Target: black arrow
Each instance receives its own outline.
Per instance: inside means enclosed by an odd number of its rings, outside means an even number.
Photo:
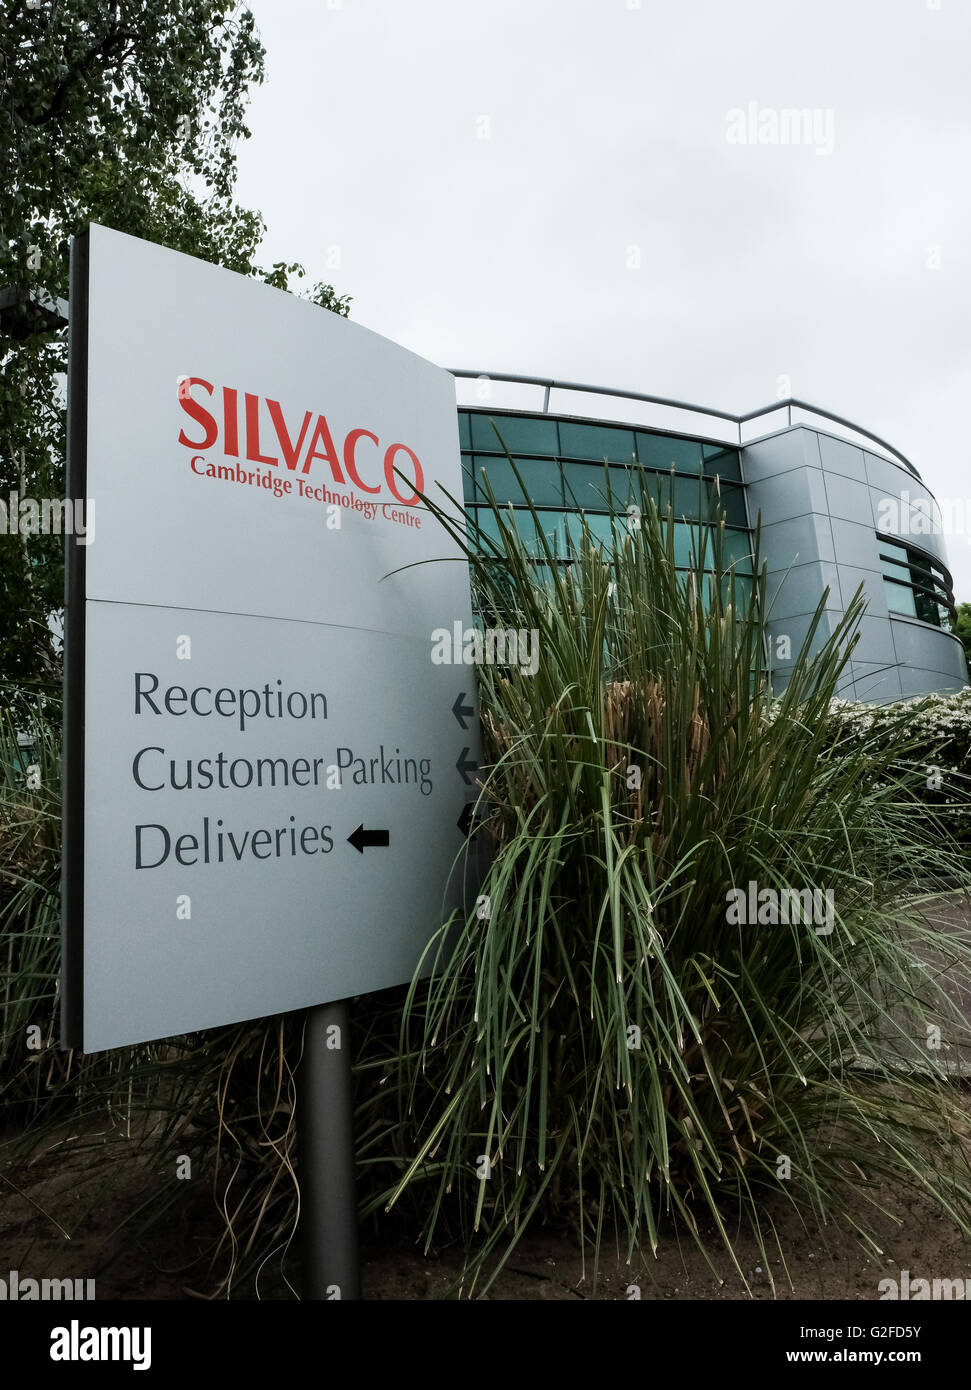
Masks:
[[[473,825],[474,811],[475,803],[471,802],[467,802],[464,806],[461,814],[457,822],[457,825],[464,837],[469,838],[477,833]]]
[[[464,730],[468,728],[465,717],[472,717],[474,713],[474,709],[472,706],[463,704],[466,697],[463,691],[457,698],[452,707],[453,714]]]
[[[456,764],[456,768],[461,774],[466,784],[471,784],[472,780],[467,773],[470,771],[475,771],[479,768],[477,762],[468,760],[466,756],[470,751],[466,746],[460,754]]]
[[[375,847],[388,846],[390,838],[388,830],[365,830],[362,823],[347,839],[363,856],[364,847]]]

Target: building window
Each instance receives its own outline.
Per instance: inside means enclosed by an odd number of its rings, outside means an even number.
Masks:
[[[486,411],[458,411],[466,507],[485,535],[495,538],[495,522],[489,511],[487,485],[498,505],[513,508],[513,519],[534,551],[538,548],[528,506],[535,506],[558,557],[570,561],[574,547],[562,517],[582,510],[595,537],[607,541],[617,521],[624,523],[627,506],[640,502],[643,480],[664,514],[670,506],[676,522],[676,563],[683,568],[691,563],[691,532],[725,514],[725,564],[735,562],[737,571],[751,573],[751,543],[738,448],[656,432],[583,421]],[[504,447],[514,459],[515,471],[504,451]]]
[[[915,618],[948,631],[952,630],[956,617],[950,576],[943,566],[914,548],[881,534],[878,538],[885,596],[890,613]]]

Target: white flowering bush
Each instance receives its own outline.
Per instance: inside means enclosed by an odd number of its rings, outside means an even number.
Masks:
[[[909,737],[929,754],[934,753],[941,765],[971,773],[971,686],[952,694],[931,694],[879,705],[834,697],[829,703],[828,717],[833,741],[854,740],[882,743],[896,736],[902,725],[906,726]],[[782,706],[782,699],[777,699],[766,708],[766,721],[773,722]]]
[[[924,784],[924,800],[948,821],[950,828],[966,846],[971,836],[971,686],[956,693],[926,695],[879,705],[837,698],[830,700],[828,710],[830,742],[842,748],[863,747],[877,754],[906,740],[907,760],[895,759],[901,770],[917,771],[916,785]],[[773,722],[782,703],[777,699],[766,709],[767,722]]]
[[[908,724],[910,733],[924,744],[928,753],[934,752],[947,766],[967,771],[971,762],[971,686],[953,694],[932,694],[875,706],[864,702],[835,699],[830,702],[830,720],[835,737],[891,737],[903,720]]]

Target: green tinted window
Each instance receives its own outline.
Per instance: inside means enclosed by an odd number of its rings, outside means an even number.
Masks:
[[[540,527],[551,549],[556,556],[562,558],[566,556],[568,552],[563,513],[546,511],[538,514]],[[528,512],[518,511],[516,515],[519,528],[529,550],[533,553],[542,554],[542,548],[537,539],[535,525]]]
[[[739,452],[737,448],[728,447],[712,444],[703,444],[702,449],[705,473],[712,476],[718,474],[721,478],[741,481],[741,474]]]
[[[708,606],[713,603],[716,583],[719,585],[722,605],[728,605],[734,593],[736,614],[747,611],[751,603],[754,580],[748,576],[741,576],[734,572],[722,576],[719,581],[711,571],[705,571],[701,592],[704,604]]]
[[[752,542],[748,531],[731,530],[725,529],[722,552],[722,562],[725,567],[734,562],[736,573],[753,573]]]
[[[913,590],[906,586],[884,579],[884,590],[889,611],[910,616],[916,616],[915,598]]]
[[[737,614],[747,612],[751,604],[754,580],[750,577],[740,575],[734,570],[731,576],[722,580],[723,603],[728,603],[733,595]]]
[[[488,500],[483,484],[484,474],[498,503],[511,502],[515,505],[524,505],[523,484],[526,489],[526,495],[535,506],[551,505],[563,507],[562,487],[559,467],[555,461],[516,459],[515,465],[522,481],[518,481],[508,459],[475,455],[475,476],[480,502]]]
[[[532,516],[528,510],[503,507],[501,515],[505,525],[513,524],[518,531],[529,553],[542,555],[543,551]],[[540,529],[547,539],[547,543],[558,557],[566,556],[564,521],[564,514],[560,512],[544,511],[537,514]],[[496,516],[490,509],[479,507],[477,511],[477,519],[483,533],[498,541],[499,530]]]
[[[940,619],[939,606],[935,599],[929,595],[919,592],[915,592],[914,599],[916,616],[923,621],[940,626]]]
[[[701,554],[704,533],[707,528],[676,523],[674,527],[674,552],[675,564],[680,567],[697,567]],[[712,563],[710,541],[704,543],[704,568],[710,568]]]
[[[564,458],[583,458],[596,461],[607,459],[614,462],[629,463],[634,455],[634,432],[630,430],[560,421],[560,452]]]
[[[566,505],[572,509],[591,509],[597,511],[609,510],[611,505],[615,508],[625,509],[638,493],[636,474],[633,470],[617,467],[606,470],[602,464],[563,463],[562,470],[564,480]]]
[[[686,478],[669,474],[657,474],[638,467],[627,469],[612,467],[606,477],[602,466],[565,463],[563,467],[567,506],[608,510],[608,487],[610,508],[625,510],[630,503],[641,504],[641,480],[648,498],[654,498],[663,515],[670,501],[677,518],[715,520],[720,507],[725,512],[728,525],[747,526],[743,489],[726,485],[721,487],[720,495],[712,479]]]
[[[676,519],[716,521],[721,511],[725,512],[728,523],[746,525],[744,500],[739,489],[724,487],[719,491],[712,479],[675,477],[669,476],[659,480],[653,492],[663,509],[670,500]]]
[[[714,555],[712,541],[712,527],[695,524],[691,525],[679,522],[674,525],[674,556],[676,566],[685,568],[689,567],[696,568],[700,559],[703,558],[704,568],[711,571],[714,567]],[[723,556],[723,563],[726,568],[731,562],[731,555],[726,552]]]
[[[475,501],[475,487],[473,471],[473,457],[468,454],[463,454],[461,458],[463,477],[463,493],[465,502],[469,503]]]
[[[458,416],[460,447],[463,451],[471,449],[470,425],[468,412],[459,411]]]
[[[903,561],[892,560],[881,557],[883,572],[886,576],[900,579],[906,582],[910,581],[910,567]]]
[[[470,543],[474,545],[477,540],[475,530],[476,526],[480,535],[497,541],[499,536],[498,524],[494,514],[489,508],[479,507],[469,507],[466,512],[472,523],[469,535]]]
[[[742,487],[738,487],[722,484],[720,488],[720,497],[715,496],[725,514],[726,522],[729,526],[748,527],[748,522],[744,491]]]
[[[940,566],[915,550],[880,536],[880,553],[886,599],[891,612],[915,617],[922,621],[951,630],[952,623],[950,609],[953,599],[949,584]]]
[[[697,441],[687,440],[677,437],[637,432],[637,451],[640,462],[650,468],[668,472],[671,468],[697,475],[702,465],[701,443]]]
[[[625,525],[625,519],[601,513],[585,513],[584,517],[589,535],[593,541],[602,543],[608,547],[613,547],[616,526],[619,532]],[[567,529],[573,553],[577,553],[585,540],[583,528],[579,517],[575,515],[567,519]]]
[[[536,563],[533,572],[536,582],[541,585],[552,593],[558,580],[566,573],[566,566],[562,565],[551,566],[543,560]]]
[[[557,423],[553,420],[476,413],[471,416],[471,429],[472,447],[481,450],[504,452],[504,448],[514,455],[518,453],[556,455],[558,451],[557,442]],[[495,435],[498,428],[501,440]]]

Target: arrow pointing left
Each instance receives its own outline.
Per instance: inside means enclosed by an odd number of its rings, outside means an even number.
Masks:
[[[390,841],[389,831],[385,829],[377,829],[365,830],[362,823],[347,839],[363,856],[364,847],[375,847],[388,846]]]
[[[456,768],[461,774],[465,783],[470,786],[472,780],[468,773],[478,770],[478,763],[468,757],[471,750],[467,747],[463,748],[456,763]]]
[[[457,698],[452,707],[452,713],[461,726],[464,731],[468,726],[466,719],[474,715],[474,710],[473,706],[465,704],[465,695],[463,691]]]

